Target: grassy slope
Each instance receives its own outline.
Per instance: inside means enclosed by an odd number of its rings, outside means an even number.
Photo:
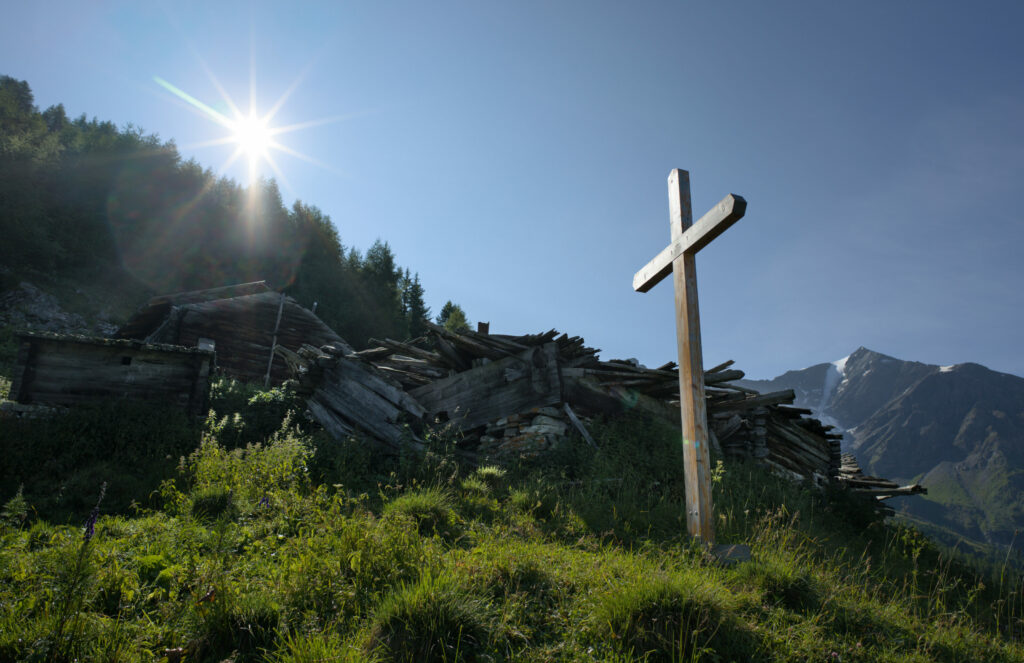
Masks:
[[[462,468],[449,452],[451,440],[438,433],[427,457],[376,458],[357,442],[334,443],[286,424],[266,440],[292,402],[283,391],[260,394],[224,382],[215,393],[218,412],[199,432],[201,447],[179,463],[174,425],[159,435],[137,430],[100,455],[53,442],[46,452],[57,460],[34,475],[29,464],[23,469],[26,500],[49,517],[81,524],[104,479],[110,490],[100,517],[89,541],[79,524],[52,526],[14,499],[6,505],[0,545],[0,660],[175,660],[180,646],[186,661],[258,660],[535,661],[1015,661],[1024,659],[1021,588],[1007,577],[983,583],[940,555],[917,531],[878,522],[854,500],[786,483],[745,465],[722,465],[714,476],[719,540],[749,542],[755,561],[726,570],[712,565],[683,535],[680,453],[672,432],[631,420],[595,426],[600,452],[575,442],[542,462],[526,460],[506,470]],[[110,455],[128,453],[132,436],[149,440],[153,462],[138,485],[158,485],[159,475],[172,476],[139,513],[127,507],[131,469]],[[80,495],[47,501],[44,486],[53,480]],[[112,434],[96,416],[94,446]],[[10,476],[0,500],[14,495]]]

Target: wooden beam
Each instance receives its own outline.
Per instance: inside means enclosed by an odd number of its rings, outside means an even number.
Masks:
[[[672,243],[635,274],[633,281],[634,291],[647,292],[672,272],[674,261],[685,253],[696,253],[745,215],[746,202],[741,196],[729,194],[695,223],[688,226],[686,232],[675,234],[675,225],[673,221],[673,238]]]
[[[674,278],[683,452],[688,532],[706,544],[714,543],[714,525],[711,500],[709,442],[705,398],[695,256],[693,252],[681,252],[669,265]],[[686,236],[692,225],[689,178],[687,170],[674,169],[668,179],[671,227],[673,245]]]

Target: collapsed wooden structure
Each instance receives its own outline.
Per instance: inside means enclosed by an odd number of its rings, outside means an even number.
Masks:
[[[278,384],[289,377],[289,371],[282,360],[274,361],[276,346],[297,350],[304,342],[316,345],[335,344],[349,352],[353,349],[313,313],[288,296],[273,290],[263,281],[216,288],[154,297],[138,310],[115,334],[116,338],[193,347],[199,345],[200,339],[209,339],[215,343],[218,353],[218,369],[226,375],[244,381]]]
[[[116,399],[154,401],[179,407],[194,415],[205,415],[208,408],[210,378],[214,362],[213,350],[140,342],[41,332],[21,332],[17,334],[19,347],[10,394],[11,400],[26,406],[72,406],[87,402]]]
[[[335,343],[317,347],[307,343],[296,352],[280,346],[277,351],[296,374],[299,393],[305,396],[311,413],[336,438],[361,433],[392,452],[404,444],[420,448],[425,425],[445,421],[460,432],[459,448],[482,459],[525,454],[537,454],[559,443],[573,430],[594,445],[586,426],[589,417],[635,411],[679,426],[679,384],[675,362],[651,369],[629,360],[603,361],[579,338],[551,332],[516,336],[467,331],[458,333],[430,324],[429,337],[409,342],[371,339],[374,347],[354,353]],[[856,491],[880,498],[924,492],[923,487],[872,483],[845,471],[839,433],[808,416],[811,411],[788,406],[796,399],[792,390],[761,394],[732,383],[745,375],[729,361],[705,371],[709,440],[726,457],[749,458],[784,476],[821,485],[838,480]]]

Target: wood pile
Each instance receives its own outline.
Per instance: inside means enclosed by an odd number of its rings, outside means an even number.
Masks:
[[[927,493],[927,489],[919,484],[914,484],[902,486],[890,480],[864,475],[855,457],[848,453],[843,453],[838,479],[854,492],[876,499],[879,503],[894,497]],[[891,515],[895,511],[886,505],[880,505],[880,509]]]
[[[424,441],[420,438],[426,413],[423,407],[404,391],[403,387],[384,371],[346,351],[348,346],[330,344],[317,348],[306,344],[295,353],[283,346],[278,346],[275,351],[300,378],[297,391],[305,398],[311,415],[336,439],[345,439],[360,432],[370,435],[388,452],[398,452],[404,443],[421,450]]]
[[[672,362],[650,369],[633,360],[604,360],[578,336],[549,332],[516,336],[468,331],[456,333],[431,323],[427,337],[405,342],[373,338],[369,349],[345,354],[340,347],[304,348],[299,354],[279,349],[297,374],[300,392],[308,396],[313,415],[335,434],[350,435],[357,429],[381,441],[386,448],[393,449],[401,438],[419,445],[423,423],[448,423],[461,431],[460,446],[482,458],[541,454],[575,432],[594,445],[586,426],[592,416],[630,412],[659,417],[679,425],[679,391],[677,365]],[[920,486],[899,487],[892,483],[844,472],[840,433],[809,416],[812,411],[789,406],[796,398],[792,390],[761,394],[733,383],[745,376],[729,361],[705,371],[706,397],[710,442],[724,456],[751,459],[786,477],[822,484],[838,480],[861,492],[871,489],[877,497],[924,492]],[[342,385],[343,380],[363,381],[363,386]],[[384,402],[367,405],[373,398]]]

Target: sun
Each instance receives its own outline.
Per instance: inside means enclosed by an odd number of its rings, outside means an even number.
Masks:
[[[239,149],[251,160],[269,157],[268,149],[274,144],[272,131],[267,121],[252,114],[246,117],[239,118],[232,123],[233,139],[238,145]]]
[[[348,116],[335,116],[287,126],[273,126],[272,120],[294,88],[294,84],[273,106],[266,114],[260,115],[253,106],[244,114],[211,75],[211,79],[220,92],[223,100],[230,109],[231,118],[158,76],[153,78],[156,83],[188,104],[192,109],[225,128],[229,132],[226,136],[206,142],[194,144],[190,147],[202,147],[235,144],[236,148],[221,168],[225,170],[242,157],[248,162],[248,177],[250,187],[259,180],[261,164],[267,164],[281,182],[290,189],[288,182],[272,155],[275,150],[333,171],[330,166],[289,148],[275,139],[276,135],[347,119]]]

